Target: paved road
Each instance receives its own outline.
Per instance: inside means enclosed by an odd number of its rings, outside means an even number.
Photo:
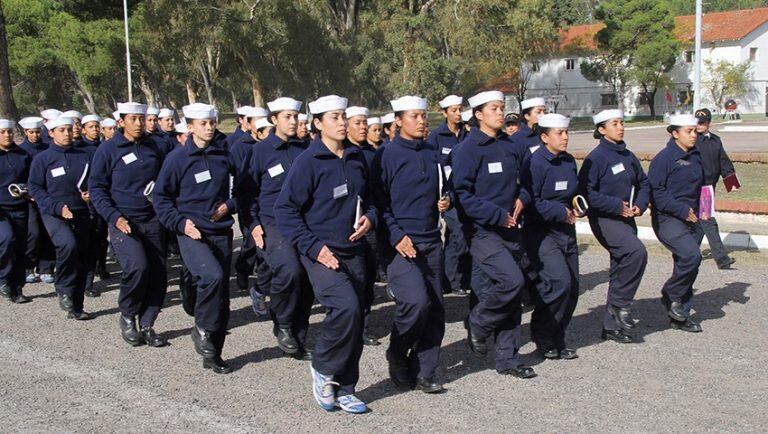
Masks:
[[[224,352],[237,370],[232,375],[220,376],[202,370],[188,334],[192,323],[181,308],[175,279],[157,326],[173,343],[167,348],[128,348],[117,335],[116,278],[107,280],[102,298],[86,300],[86,308],[98,317],[85,323],[64,319],[49,286],[33,285],[26,291],[36,299],[23,307],[0,302],[0,352],[4,355],[0,380],[0,418],[4,431],[82,432],[89,431],[209,432],[316,431],[368,432],[544,431],[573,432],[610,431],[696,432],[707,431],[764,432],[768,429],[768,377],[765,373],[766,343],[768,339],[768,292],[766,255],[738,251],[739,271],[718,271],[710,259],[703,264],[696,288],[696,314],[705,331],[697,336],[669,330],[658,300],[658,289],[671,270],[670,256],[657,246],[650,247],[650,264],[634,306],[644,343],[630,346],[602,342],[598,337],[607,282],[607,257],[597,245],[583,244],[581,257],[582,295],[568,338],[581,354],[578,360],[541,362],[533,356],[533,345],[527,344],[522,351],[540,375],[526,381],[496,375],[491,360],[477,360],[468,355],[461,321],[466,313],[466,298],[446,298],[448,324],[439,376],[447,382],[448,392],[440,396],[398,392],[388,379],[384,357],[387,330],[393,314],[392,304],[379,300],[374,314],[375,332],[382,336],[385,345],[364,350],[358,396],[369,402],[372,412],[361,416],[322,412],[311,400],[307,363],[284,358],[273,344],[268,323],[254,323],[246,295],[233,293],[232,329]],[[530,314],[524,315],[524,336],[527,340]],[[321,320],[319,307],[312,319],[314,324]]]

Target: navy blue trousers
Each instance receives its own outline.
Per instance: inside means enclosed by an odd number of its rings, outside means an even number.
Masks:
[[[362,339],[363,321],[364,287],[366,283],[366,268],[364,254],[341,254],[334,252],[340,264],[339,270],[332,270],[314,260],[302,255],[300,260],[307,271],[315,297],[327,311],[318,337],[315,344],[312,363],[314,369],[324,375],[333,375],[335,381],[339,383],[339,395],[353,394],[359,378],[359,362],[363,347]]]
[[[109,234],[116,257],[122,268],[122,272],[118,304],[120,311],[124,316],[131,317],[138,316],[140,327],[152,327],[162,308],[167,289],[166,254],[165,231],[156,216],[146,221],[130,220],[131,234],[125,234],[114,226],[108,228]]]
[[[728,255],[724,245],[720,236],[719,227],[715,217],[711,217],[706,220],[699,220],[698,224],[706,236],[709,244],[711,253],[717,263],[721,264],[728,260]]]
[[[57,293],[70,295],[73,299],[74,311],[79,312],[83,311],[84,296],[87,271],[85,263],[90,245],[89,240],[91,232],[90,227],[91,221],[88,211],[74,213],[73,219],[65,219],[61,217],[43,214],[42,219],[56,251],[56,269],[54,286]]]
[[[367,330],[369,326],[370,316],[375,295],[375,285],[377,277],[378,264],[375,243],[375,234],[369,232],[364,239],[365,249],[364,257],[365,265],[365,281],[363,297],[363,307],[364,329]]]
[[[43,224],[40,212],[36,204],[32,201],[28,207],[29,211],[28,226],[28,233],[26,239],[26,249],[27,267],[30,269],[36,269],[38,273],[53,275],[56,255],[54,246]]]
[[[672,252],[674,265],[672,275],[665,283],[662,288],[662,297],[665,302],[673,301],[682,303],[686,311],[690,311],[692,306],[693,286],[697,276],[702,259],[700,247],[704,234],[699,225],[685,222],[673,217],[654,213],[652,217],[652,225],[658,238],[665,247]]]
[[[25,283],[26,267],[26,243],[28,223],[28,209],[25,205],[22,209],[0,209],[0,281],[5,282],[10,288],[13,294],[17,294],[23,287]]]
[[[575,310],[579,294],[579,278],[578,249],[574,226],[557,228],[528,228],[527,236],[529,255],[534,267],[538,271],[539,279],[536,286],[536,302],[531,321],[531,337],[539,349],[546,351],[553,349],[561,350],[566,347],[565,333]]]
[[[245,275],[250,276],[254,271],[258,260],[257,255],[257,248],[249,231],[240,224],[240,228],[242,236],[242,243],[239,252],[235,261],[235,270],[238,275]]]
[[[469,316],[470,326],[474,333],[486,337],[495,335],[495,353],[496,368],[499,372],[522,365],[518,354],[521,343],[520,330],[522,311],[520,300],[521,294],[525,287],[525,279],[516,258],[520,256],[521,245],[514,239],[512,230],[504,234],[487,231],[479,231],[472,236],[470,247],[475,267],[482,273],[475,281],[484,285],[477,293],[477,303],[473,307]]]
[[[397,253],[388,267],[388,277],[390,286],[396,300],[396,310],[390,338],[390,351],[396,356],[408,359],[412,376],[431,378],[438,366],[441,343],[445,332],[445,315],[442,290],[443,268],[442,246],[440,240],[428,242],[414,243],[417,251],[416,259],[407,259]]]
[[[607,298],[606,312],[604,313],[603,328],[607,330],[619,330],[621,326],[608,310],[608,306],[613,306],[617,308],[629,308],[640,285],[647,263],[647,250],[637,236],[637,229],[634,219],[627,219],[600,217],[589,217],[589,223],[592,231],[599,243],[609,252],[610,260],[610,277]]]
[[[106,254],[108,246],[108,226],[105,220],[92,209],[91,218],[89,244],[88,253],[85,260],[87,273],[86,276],[86,289],[92,288],[94,280],[95,272],[97,265],[106,263]]]
[[[472,261],[468,245],[466,240],[455,208],[452,208],[443,215],[447,225],[447,235],[444,250],[444,261],[445,285],[449,285],[449,289],[469,288],[471,279]]]

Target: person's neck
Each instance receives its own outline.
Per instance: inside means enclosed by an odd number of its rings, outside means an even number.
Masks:
[[[420,137],[416,137],[406,133],[404,131],[400,131],[400,135],[403,139],[411,141],[415,141],[423,139]]]
[[[446,119],[446,125],[450,132],[454,134],[454,135],[458,135],[459,133],[459,125],[458,123],[454,123]]]
[[[677,140],[675,140],[675,144],[682,150],[687,153],[691,148],[687,147]]]
[[[325,137],[321,137],[321,140],[326,147],[335,155],[340,158],[343,156],[344,150],[344,143],[340,140],[336,140]]]
[[[135,135],[131,134],[124,130],[123,133],[124,137],[130,142],[135,142],[141,137],[141,133],[140,133],[137,135]]]
[[[281,139],[282,141],[286,142],[288,141],[290,137],[277,129],[275,129],[275,135]]]
[[[197,148],[202,149],[204,149],[209,145],[210,141],[206,141],[194,135],[193,136],[193,141],[197,147]]]
[[[260,141],[259,137],[258,136],[258,132],[252,131],[250,131],[249,134],[253,140]]]
[[[11,149],[12,143],[12,141],[11,143],[5,144],[0,144],[0,150],[8,152],[7,151]]]
[[[555,149],[549,145],[545,145],[546,149],[551,153],[556,156],[557,156],[564,152],[564,151],[559,150]]]
[[[347,136],[347,139],[348,141],[356,146],[360,147],[362,143],[354,139],[350,136]]]
[[[495,130],[491,127],[487,125],[483,124],[480,124],[480,131],[487,135],[487,136],[495,138],[497,133],[497,130]]]
[[[71,147],[72,143],[71,141],[69,144],[61,144],[57,142],[54,141],[54,144],[59,147],[66,149],[70,147]]]

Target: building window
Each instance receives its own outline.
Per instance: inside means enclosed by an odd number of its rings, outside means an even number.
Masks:
[[[691,63],[693,62],[694,52],[692,51],[684,51],[684,58],[686,63]]]
[[[694,93],[691,89],[691,91],[687,90],[682,90],[684,91],[679,91],[677,104],[680,105],[689,105],[693,104],[694,97]]]
[[[601,106],[618,106],[618,103],[616,95],[612,93],[607,93],[609,94],[602,94],[600,95],[601,99]]]
[[[759,61],[758,60],[758,48],[756,47],[750,47],[749,50],[749,60],[753,62]]]
[[[534,72],[539,72],[540,70],[540,63],[537,61],[533,61],[531,64],[531,70]]]
[[[575,68],[575,59],[566,59],[565,62],[565,66],[566,70],[574,70]]]

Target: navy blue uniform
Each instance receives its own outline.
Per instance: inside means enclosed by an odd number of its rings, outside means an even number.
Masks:
[[[196,289],[195,322],[198,329],[211,332],[213,342],[219,357],[224,344],[230,311],[229,286],[229,273],[231,262],[233,233],[232,228],[234,221],[232,216],[237,210],[236,201],[230,197],[230,176],[237,178],[237,166],[232,160],[221,137],[215,137],[205,149],[198,148],[190,135],[183,147],[178,148],[166,157],[159,174],[153,195],[153,206],[162,224],[176,233],[183,262],[195,282]],[[186,220],[191,220],[202,235],[201,240],[195,240],[184,234]],[[211,218],[217,206],[222,202],[227,204],[229,213],[214,222]]]
[[[720,137],[715,134],[711,133],[699,134],[696,141],[696,149],[698,149],[700,154],[704,172],[704,185],[711,185],[714,191],[721,176],[725,177],[735,173],[735,169],[730,159],[725,151]],[[701,219],[698,223],[707,238],[713,257],[718,264],[724,264],[730,260],[720,237],[719,228],[716,218],[713,216],[706,220]]]
[[[533,133],[530,127],[525,123],[521,123],[518,130],[513,135],[509,136],[510,140],[517,145],[526,148],[530,155],[534,154],[537,150],[541,149],[542,145],[540,140],[539,135]]]
[[[589,208],[588,218],[591,229],[600,244],[610,253],[610,275],[606,311],[604,315],[603,326],[604,330],[617,330],[621,328],[619,322],[611,313],[609,306],[617,308],[629,308],[640,285],[647,262],[647,250],[637,236],[637,227],[634,218],[624,218],[621,214],[624,203],[635,205],[644,213],[650,201],[650,189],[646,175],[639,161],[633,153],[627,149],[624,142],[614,143],[602,137],[597,147],[586,158],[579,172],[580,192],[586,198]]]
[[[248,219],[241,216],[238,222],[242,237],[242,244],[239,253],[235,262],[235,269],[238,276],[238,282],[243,278],[239,277],[244,275],[246,284],[248,279],[247,279],[253,272],[257,262],[263,263],[263,260],[259,262],[258,251],[249,230],[247,222]],[[243,166],[240,169],[240,173],[244,176],[248,176],[247,166],[249,163],[253,146],[257,141],[249,134],[245,133],[240,136],[240,139],[230,143],[229,147],[229,151],[234,162],[242,162]],[[263,282],[263,276],[259,276],[259,280]],[[228,140],[234,136],[234,133],[228,137]],[[257,285],[260,291],[262,285]],[[240,289],[247,289],[246,286]],[[264,290],[269,290],[265,286]],[[262,267],[263,270],[268,267]]]
[[[106,255],[108,247],[108,233],[107,224],[103,218],[97,213],[92,201],[89,204],[91,223],[90,227],[91,231],[89,242],[88,255],[86,259],[86,267],[87,271],[86,282],[86,291],[92,291],[96,267],[106,268]],[[85,150],[89,155],[92,160],[101,143],[101,139],[89,140],[84,136],[75,142],[75,147]],[[116,132],[116,134],[121,134],[121,132]]]
[[[240,141],[245,137],[250,135],[248,132],[244,131],[240,125],[235,128],[234,132],[226,136],[226,143],[228,148],[230,148],[236,143]],[[238,159],[234,161],[239,161]]]
[[[681,302],[686,311],[690,311],[693,287],[702,258],[699,247],[703,234],[699,226],[686,220],[691,209],[698,216],[700,192],[704,181],[704,173],[699,151],[695,147],[686,152],[676,144],[675,140],[671,138],[664,149],[654,157],[649,168],[648,179],[651,188],[652,226],[659,240],[673,253],[674,266],[672,275],[662,288],[662,299],[667,305],[671,302]]]
[[[40,210],[43,222],[56,250],[56,271],[54,285],[58,294],[72,297],[74,313],[82,312],[87,273],[86,262],[88,255],[90,232],[90,213],[88,204],[83,200],[78,183],[83,178],[84,189],[88,179],[81,177],[90,163],[90,155],[84,150],[71,145],[66,148],[53,144],[33,159],[29,179],[29,189]],[[62,209],[65,204],[72,213],[74,218],[68,219],[62,218]]]
[[[443,259],[438,220],[437,202],[440,196],[438,176],[443,176],[437,155],[423,140],[407,140],[398,135],[392,142],[377,151],[378,165],[374,167],[378,204],[391,246],[396,246],[406,235],[410,238],[418,255],[413,260],[396,254],[387,267],[390,288],[396,299],[396,309],[388,353],[400,360],[408,360],[411,376],[431,378],[438,365],[440,348],[445,331],[442,289]]]
[[[275,212],[280,232],[295,245],[300,254],[300,260],[307,272],[316,298],[328,311],[315,345],[312,363],[315,370],[324,375],[332,375],[334,380],[339,383],[339,395],[353,394],[359,375],[359,361],[362,351],[364,288],[366,282],[365,257],[366,249],[362,239],[350,243],[349,238],[354,231],[356,209],[360,200],[362,210],[374,226],[376,222],[376,210],[370,203],[368,175],[362,150],[347,142],[341,159],[329,150],[318,136],[306,151],[294,161],[275,205]],[[316,260],[323,246],[327,247],[340,262],[339,270],[331,270]]]
[[[12,143],[7,150],[0,150],[0,285],[6,285],[9,292],[12,297],[19,295],[25,282],[26,260],[26,245],[29,210],[27,200],[11,196],[8,190],[8,185],[16,183],[26,184],[29,174],[32,158],[25,150]]]
[[[472,308],[469,318],[469,325],[474,333],[484,338],[495,334],[496,350],[496,368],[499,373],[522,365],[519,356],[521,314],[520,297],[525,281],[519,262],[523,249],[519,240],[519,229],[506,227],[507,216],[512,215],[518,198],[525,204],[530,203],[530,194],[518,186],[519,174],[526,154],[518,150],[505,138],[490,137],[477,129],[473,129],[457,149],[453,158],[452,184],[456,195],[459,218],[463,223],[474,263],[484,276],[489,276],[487,287],[477,288],[477,304]]]
[[[523,182],[531,194],[533,206],[527,208],[527,240],[526,244],[533,267],[538,272],[537,299],[531,321],[532,339],[541,351],[562,350],[566,348],[565,331],[571,319],[577,303],[579,292],[578,250],[575,230],[575,226],[568,223],[566,211],[572,207],[572,200],[578,190],[578,182],[574,158],[566,152],[555,155],[543,146],[527,162],[528,167],[523,170]]]
[[[91,201],[102,218],[107,222],[109,235],[118,260],[123,270],[118,301],[118,305],[123,316],[132,318],[138,315],[140,327],[152,327],[162,307],[167,289],[167,280],[165,263],[166,249],[164,232],[151,203],[144,195],[147,184],[157,179],[165,154],[146,134],[135,141],[129,141],[121,132],[117,132],[113,138],[100,146],[94,155],[92,173],[88,183]],[[131,228],[131,234],[125,234],[115,226],[119,217],[126,218]]]
[[[29,209],[28,230],[26,242],[26,264],[30,272],[36,271],[41,274],[53,275],[55,260],[55,252],[54,247],[46,230],[42,222],[39,209],[36,202],[31,201],[27,204]],[[42,140],[36,143],[31,143],[26,138],[19,146],[30,155],[32,159],[41,152],[49,148]]]

